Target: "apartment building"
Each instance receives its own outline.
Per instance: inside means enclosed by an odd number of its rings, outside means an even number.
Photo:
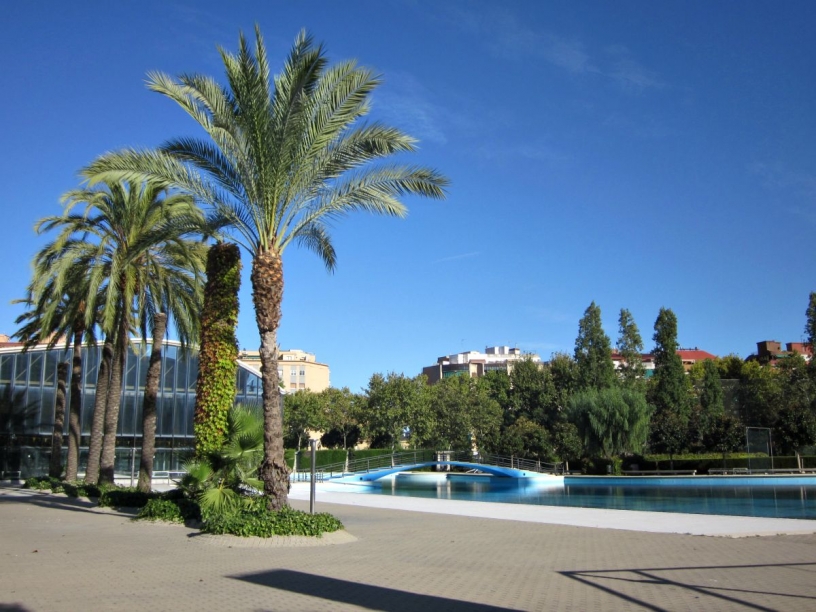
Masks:
[[[427,378],[428,384],[434,384],[444,378],[459,376],[480,377],[490,371],[504,371],[509,373],[517,361],[528,357],[540,365],[541,359],[537,354],[523,354],[519,348],[513,348],[506,346],[494,346],[485,348],[484,353],[476,351],[468,351],[439,357],[436,364],[422,368],[422,372]]]
[[[278,357],[278,375],[284,389],[287,393],[305,389],[315,392],[323,391],[330,386],[330,370],[327,364],[317,362],[315,354],[296,349],[284,350],[279,348]],[[239,354],[239,361],[245,365],[253,368],[260,376],[260,369],[261,363],[259,351],[253,351],[241,350]]]

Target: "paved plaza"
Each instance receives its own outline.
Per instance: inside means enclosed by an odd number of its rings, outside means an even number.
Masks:
[[[363,506],[325,493],[318,495],[318,510],[331,512],[342,520],[347,531],[303,547],[297,540],[264,540],[203,536],[188,527],[132,521],[130,514],[95,507],[88,501],[6,487],[0,489],[0,610],[36,611],[119,610],[253,610],[373,610],[398,611],[575,610],[816,610],[816,536],[797,523],[794,535],[719,537],[628,530],[639,525],[620,521],[621,511],[604,511],[612,528],[567,525],[521,517],[485,518],[477,508],[465,516],[452,513],[456,507],[426,499],[423,508],[400,509]],[[636,513],[641,527],[672,521],[656,513]],[[766,533],[780,527],[769,523],[755,528]],[[309,501],[293,499],[293,506],[306,510]],[[305,497],[303,489],[295,489],[292,498]]]

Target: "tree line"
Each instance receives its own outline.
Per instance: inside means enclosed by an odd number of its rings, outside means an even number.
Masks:
[[[613,346],[602,325],[601,310],[593,301],[580,320],[573,354],[557,353],[545,365],[527,357],[516,362],[510,371],[489,371],[482,377],[450,376],[430,386],[423,375],[412,377],[395,373],[373,375],[361,393],[331,388],[319,393],[302,390],[285,396],[284,436],[288,446],[301,448],[310,432],[321,431],[324,447],[348,448],[363,440],[378,448],[469,449],[554,462],[596,459],[612,462],[621,456],[649,452],[669,454],[714,452],[725,454],[745,447],[745,426],[771,428],[776,452],[795,453],[816,442],[816,364],[795,353],[768,365],[733,355],[695,362],[687,373],[678,352],[677,318],[671,309],[661,308],[654,324],[653,370],[649,373],[643,362],[643,339],[629,310],[621,309],[615,350],[621,360],[617,369],[612,358]],[[810,293],[805,334],[812,347],[816,325],[816,293]]]

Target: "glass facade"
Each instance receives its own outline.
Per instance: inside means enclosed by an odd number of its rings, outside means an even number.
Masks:
[[[25,353],[3,348],[0,352],[0,477],[27,477],[47,474],[53,430],[57,381],[57,366],[60,361],[72,362],[72,350],[55,349],[49,350],[33,349]],[[198,351],[194,349],[182,350],[178,343],[166,342],[162,352],[162,366],[157,405],[156,449],[153,469],[157,471],[178,471],[193,446],[193,418],[198,367]],[[150,354],[150,342],[143,352],[139,343],[134,343],[127,353],[117,435],[116,468],[117,476],[129,476],[138,471],[142,432],[142,410],[145,381]],[[96,381],[102,347],[84,347],[83,352],[80,471],[84,472],[96,391]],[[238,365],[236,403],[261,403],[262,382],[257,374]],[[65,424],[66,436],[68,417],[66,413]],[[67,452],[64,438],[63,453]],[[70,395],[70,366],[68,388]]]

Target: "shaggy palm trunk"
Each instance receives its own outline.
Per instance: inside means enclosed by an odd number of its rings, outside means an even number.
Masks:
[[[161,369],[162,341],[166,330],[167,314],[157,312],[154,317],[152,348],[150,360],[145,383],[145,391],[143,407],[143,433],[138,485],[140,491],[147,493],[151,492],[152,484],[153,463],[155,448],[156,412],[157,399]]]
[[[100,484],[114,484],[116,438],[122,390],[122,382],[128,346],[128,328],[126,314],[120,313],[118,336],[115,342],[107,404],[105,414],[99,480]]]
[[[229,243],[218,243],[209,248],[206,270],[207,277],[200,323],[199,371],[196,388],[196,400],[194,420],[195,447],[196,455],[202,457],[223,447],[229,412],[235,401],[238,350],[235,332],[238,315],[238,298],[241,264],[239,246]]]
[[[51,453],[49,469],[49,476],[53,478],[60,478],[62,471],[62,459],[61,454],[64,424],[66,401],[66,384],[68,373],[68,362],[60,362],[57,367],[57,387],[55,405],[54,428],[52,438]]]
[[[280,319],[283,287],[282,261],[278,253],[265,251],[256,254],[253,261],[251,277],[256,318],[261,340],[260,348],[264,419],[264,457],[260,470],[260,477],[264,484],[264,490],[271,510],[279,510],[288,504],[289,479],[289,469],[284,460],[283,429],[277,360],[278,359],[276,334]]]
[[[75,329],[71,381],[68,436],[68,452],[66,466],[66,481],[73,482],[77,480],[81,431],[80,423],[82,400],[82,375],[83,371],[82,350],[82,338],[84,334],[84,327],[78,325]]]
[[[94,410],[92,419],[88,461],[85,474],[85,482],[89,484],[97,484],[99,477],[99,471],[105,415],[108,393],[110,385],[110,374],[113,355],[113,345],[107,338],[102,349],[97,378]]]

